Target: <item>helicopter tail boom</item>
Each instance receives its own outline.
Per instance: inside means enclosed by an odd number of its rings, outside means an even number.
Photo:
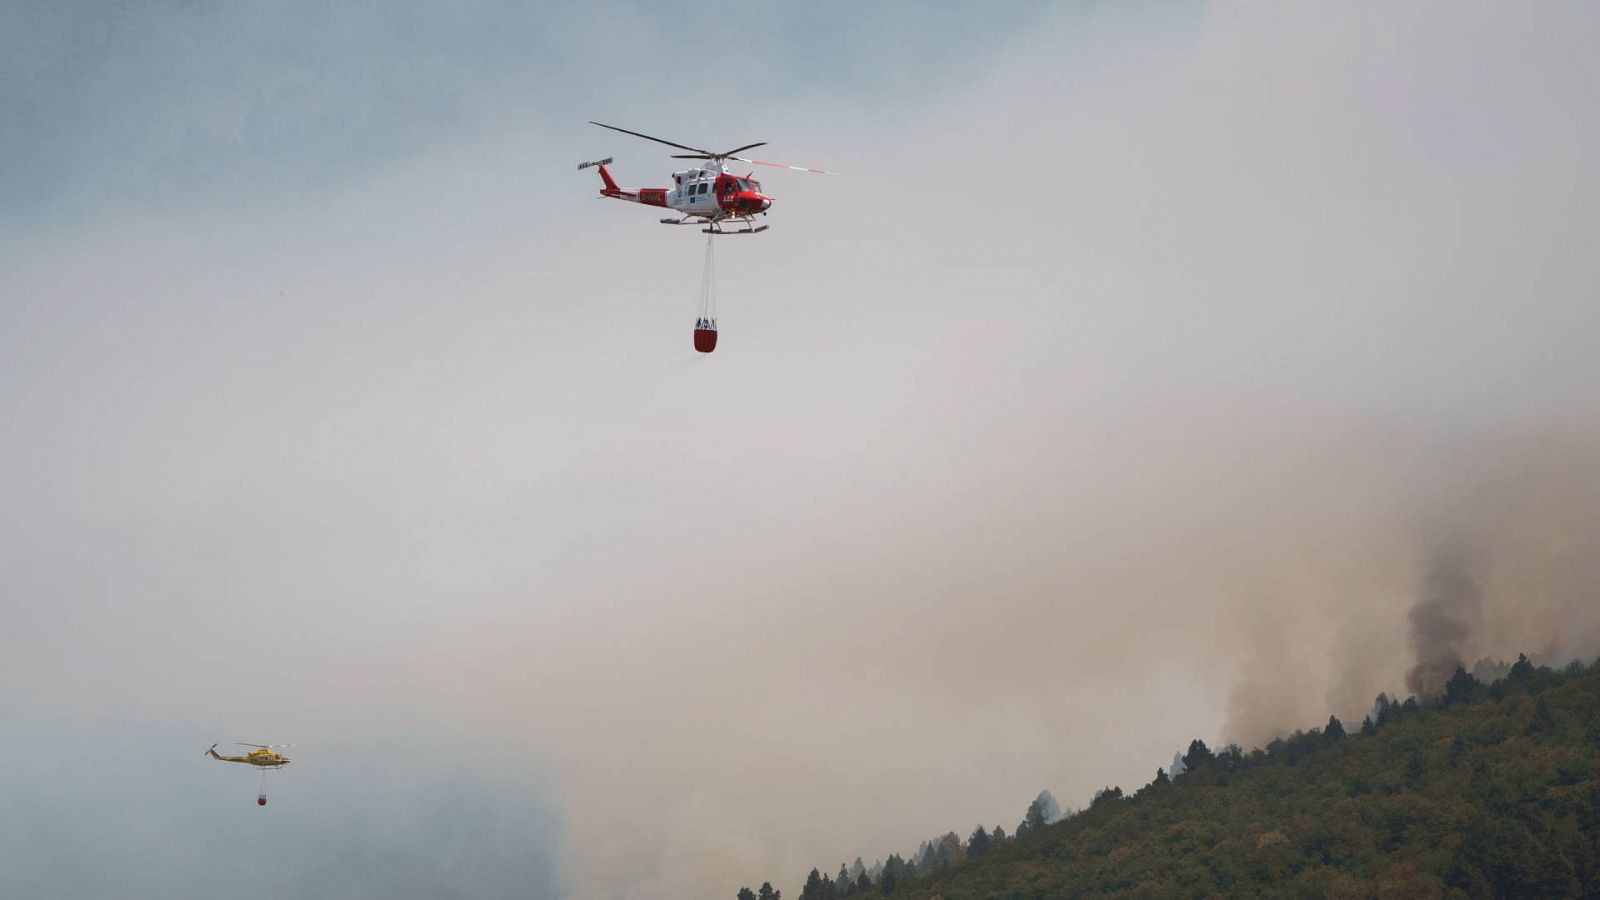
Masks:
[[[640,188],[632,190],[623,190],[613,178],[606,167],[612,162],[611,157],[603,160],[580,163],[578,169],[596,167],[603,183],[600,193],[600,197],[624,200],[652,206],[664,207],[668,205],[666,198],[667,188]]]
[[[250,762],[249,758],[245,756],[231,756],[218,754],[215,750],[216,744],[213,744],[204,754],[221,761],[236,762]]]

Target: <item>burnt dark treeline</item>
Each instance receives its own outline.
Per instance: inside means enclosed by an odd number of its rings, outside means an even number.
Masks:
[[[1520,656],[1514,665],[1479,663],[1473,671],[1501,676],[1489,683],[1458,667],[1437,697],[1396,699],[1380,694],[1370,715],[1354,730],[1332,716],[1324,727],[1294,733],[1247,752],[1236,744],[1214,749],[1195,739],[1173,766],[1130,794],[1115,786],[1098,791],[1088,808],[1053,822],[1054,800],[1046,793],[1032,803],[1013,835],[979,826],[963,840],[953,832],[923,843],[909,859],[895,854],[868,867],[859,859],[830,876],[814,868],[797,896],[802,900],[891,895],[911,900],[1123,895],[1193,897],[1256,895],[1338,897],[1551,896],[1600,898],[1600,665],[1545,669]],[[779,900],[780,893],[765,883],[760,894],[741,889],[738,900]]]

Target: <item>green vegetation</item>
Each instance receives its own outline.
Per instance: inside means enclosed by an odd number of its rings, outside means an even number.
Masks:
[[[965,844],[949,834],[906,862],[897,855],[874,871],[841,867],[839,880],[812,871],[800,900],[892,895],[903,900],[1086,897],[1600,897],[1600,663],[1551,671],[1521,660],[1490,686],[1459,669],[1438,699],[1395,702],[1382,695],[1358,734],[1331,717],[1326,727],[1297,733],[1246,753],[1234,745],[1215,751],[1195,740],[1183,758],[1184,774],[1169,779],[1165,772],[1131,795],[1113,787],[1099,793],[1089,808],[1053,824],[1043,824],[1034,807],[1013,839],[976,830]]]

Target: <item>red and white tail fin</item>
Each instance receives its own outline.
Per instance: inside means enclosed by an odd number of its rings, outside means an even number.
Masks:
[[[606,192],[619,192],[620,189],[605,167],[613,162],[612,157],[601,160],[581,163],[577,166],[579,170],[590,167],[598,167],[599,173],[604,183]]]

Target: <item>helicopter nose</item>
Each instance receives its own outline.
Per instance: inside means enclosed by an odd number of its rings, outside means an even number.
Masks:
[[[769,209],[772,204],[771,198],[762,196],[759,201],[759,206],[760,210],[765,211]]]

